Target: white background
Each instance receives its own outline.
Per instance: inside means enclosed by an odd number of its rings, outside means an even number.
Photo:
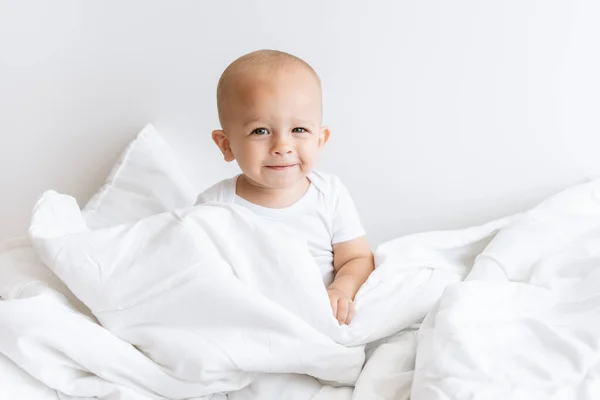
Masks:
[[[0,240],[25,233],[32,205],[43,190],[51,188],[74,195],[82,206],[100,185],[123,147],[147,122],[152,122],[175,150],[198,190],[237,171],[234,165],[225,165],[210,139],[211,130],[218,127],[214,99],[217,79],[228,63],[244,53],[263,47],[289,51],[309,61],[322,77],[325,93],[325,123],[334,130],[320,169],[339,174],[353,195],[373,244],[408,232],[462,227],[526,209],[545,196],[600,174],[600,3],[596,0],[414,1],[222,1],[63,1],[0,0]]]

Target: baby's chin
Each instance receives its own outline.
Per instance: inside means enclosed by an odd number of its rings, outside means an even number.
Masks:
[[[298,171],[294,173],[289,173],[293,171],[286,171],[282,173],[278,170],[276,174],[268,173],[268,176],[264,176],[265,174],[258,179],[257,179],[256,183],[265,188],[282,190],[285,189],[291,189],[296,188],[298,184],[304,183],[308,181],[306,174]]]

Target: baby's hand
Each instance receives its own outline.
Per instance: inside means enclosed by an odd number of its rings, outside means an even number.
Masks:
[[[328,288],[327,292],[329,297],[331,306],[335,317],[338,321],[340,325],[345,324],[349,324],[354,316],[354,303],[351,297],[344,292],[338,289],[334,288]]]

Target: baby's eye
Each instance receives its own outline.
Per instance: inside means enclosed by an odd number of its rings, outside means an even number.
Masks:
[[[265,128],[256,128],[258,129],[254,129],[251,134],[256,135],[265,135],[269,133],[267,129]]]
[[[301,127],[297,127],[292,130],[293,133],[303,133],[308,132],[307,129]]]

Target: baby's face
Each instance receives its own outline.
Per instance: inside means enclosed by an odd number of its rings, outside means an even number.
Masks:
[[[228,98],[226,117],[223,123],[223,131],[229,142],[233,157],[250,183],[264,188],[285,189],[305,181],[307,174],[314,168],[322,148],[329,137],[329,131],[321,126],[321,92],[319,84],[309,72],[299,68],[271,73],[260,73],[244,84],[239,84],[234,94]]]

